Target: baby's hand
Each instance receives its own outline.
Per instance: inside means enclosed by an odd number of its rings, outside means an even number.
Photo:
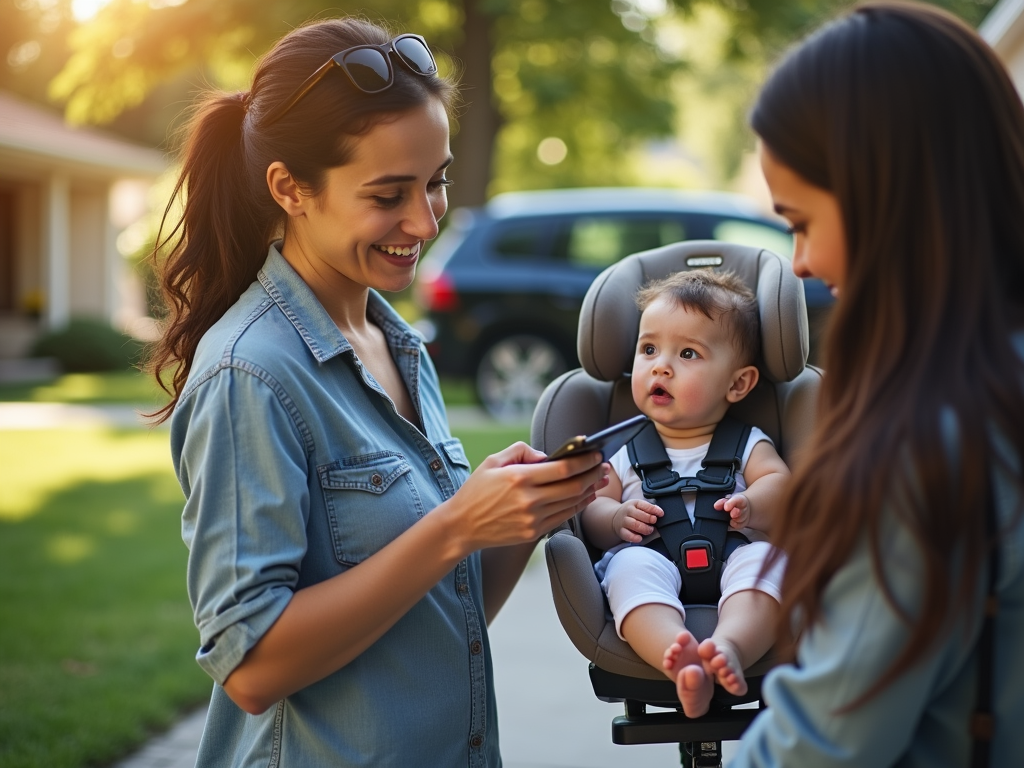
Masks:
[[[616,511],[613,517],[612,525],[616,534],[626,542],[635,543],[641,542],[643,537],[654,532],[654,524],[664,513],[661,508],[643,499],[634,499],[623,503]]]
[[[721,511],[726,511],[730,517],[730,527],[734,529],[742,529],[748,527],[750,519],[750,507],[748,499],[742,494],[732,494],[715,502],[714,508]]]

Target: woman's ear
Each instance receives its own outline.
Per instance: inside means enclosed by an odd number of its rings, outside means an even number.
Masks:
[[[305,207],[310,199],[308,195],[304,194],[301,186],[281,161],[276,161],[267,166],[266,179],[270,193],[279,206],[291,217],[297,217],[305,214]]]
[[[759,379],[759,371],[756,366],[751,366],[741,368],[734,372],[732,382],[726,396],[729,403],[735,403],[745,398],[756,385]]]

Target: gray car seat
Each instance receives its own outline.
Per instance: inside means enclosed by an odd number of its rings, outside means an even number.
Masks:
[[[808,323],[802,283],[793,273],[789,262],[770,251],[714,241],[689,241],[629,256],[601,273],[589,289],[581,311],[577,344],[582,367],[562,375],[547,387],[536,408],[531,427],[531,445],[549,453],[572,435],[589,434],[638,414],[631,395],[629,378],[639,326],[639,313],[633,300],[639,286],[680,270],[707,268],[733,271],[755,292],[760,310],[762,341],[759,385],[730,411],[735,417],[764,429],[789,465],[811,430],[822,371],[806,365],[808,350]],[[738,738],[757,710],[729,708],[735,704],[760,700],[760,678],[771,665],[771,653],[746,672],[751,689],[747,696],[736,699],[717,686],[711,712],[700,718],[689,720],[680,712],[647,713],[646,704],[679,708],[674,686],[661,672],[645,664],[617,634],[592,565],[601,554],[585,541],[577,517],[551,534],[545,548],[555,606],[561,623],[576,648],[590,661],[595,694],[606,701],[625,701],[626,714],[613,720],[613,741],[620,744],[677,742],[682,745],[684,765],[715,765],[713,753],[723,741]],[[718,619],[716,606],[687,606],[686,625],[700,640],[710,635]],[[703,758],[696,754],[704,745]]]

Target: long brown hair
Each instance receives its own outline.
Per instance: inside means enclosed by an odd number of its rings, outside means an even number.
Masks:
[[[780,630],[801,633],[822,618],[824,589],[865,535],[886,599],[908,625],[907,642],[884,675],[850,707],[865,702],[951,629],[956,609],[975,600],[980,564],[987,550],[984,502],[991,469],[1008,464],[994,448],[991,430],[998,427],[1018,457],[1024,456],[1024,366],[1012,347],[1011,330],[1020,327],[1024,300],[1024,107],[1003,66],[984,42],[964,23],[934,7],[905,3],[871,3],[827,25],[790,52],[767,80],[752,112],[751,124],[773,156],[811,183],[835,194],[844,220],[848,270],[824,343],[825,375],[815,432],[800,457],[774,540],[789,556],[783,593]],[[902,607],[894,598],[881,561],[883,513],[888,508],[913,535],[924,561],[922,605]],[[955,431],[957,456],[950,456],[949,432]]]
[[[168,312],[163,335],[150,352],[148,367],[172,397],[168,404],[153,414],[159,422],[170,416],[184,387],[200,339],[255,279],[273,239],[280,235],[286,216],[270,195],[265,176],[270,163],[282,160],[291,174],[315,196],[322,190],[327,169],[347,163],[351,152],[351,138],[369,131],[377,122],[437,98],[450,113],[458,96],[455,85],[442,77],[413,75],[393,60],[394,84],[382,92],[366,95],[339,72],[325,78],[289,112],[268,126],[265,117],[290,96],[306,78],[338,52],[355,45],[388,43],[390,32],[360,19],[331,19],[300,27],[287,34],[258,62],[249,93],[210,92],[200,100],[184,130],[181,171],[173,195],[165,211],[155,253],[169,252],[157,269]],[[177,198],[183,201],[183,213],[165,235]],[[160,374],[166,369],[174,369],[169,388]]]

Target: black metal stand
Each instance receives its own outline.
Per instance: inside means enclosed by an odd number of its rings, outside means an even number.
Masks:
[[[759,710],[755,709],[731,709],[738,704],[760,701],[760,677],[749,680],[750,691],[743,697],[735,697],[717,690],[708,713],[699,718],[688,718],[682,711],[648,712],[646,706],[679,707],[674,684],[666,679],[660,681],[626,677],[607,672],[591,664],[590,675],[595,692],[602,701],[624,701],[625,714],[614,718],[612,722],[612,742],[621,745],[660,743],[679,743],[682,768],[722,768],[721,742],[739,739]]]
[[[680,754],[682,768],[722,768],[721,741],[711,742],[692,742],[680,744]]]

